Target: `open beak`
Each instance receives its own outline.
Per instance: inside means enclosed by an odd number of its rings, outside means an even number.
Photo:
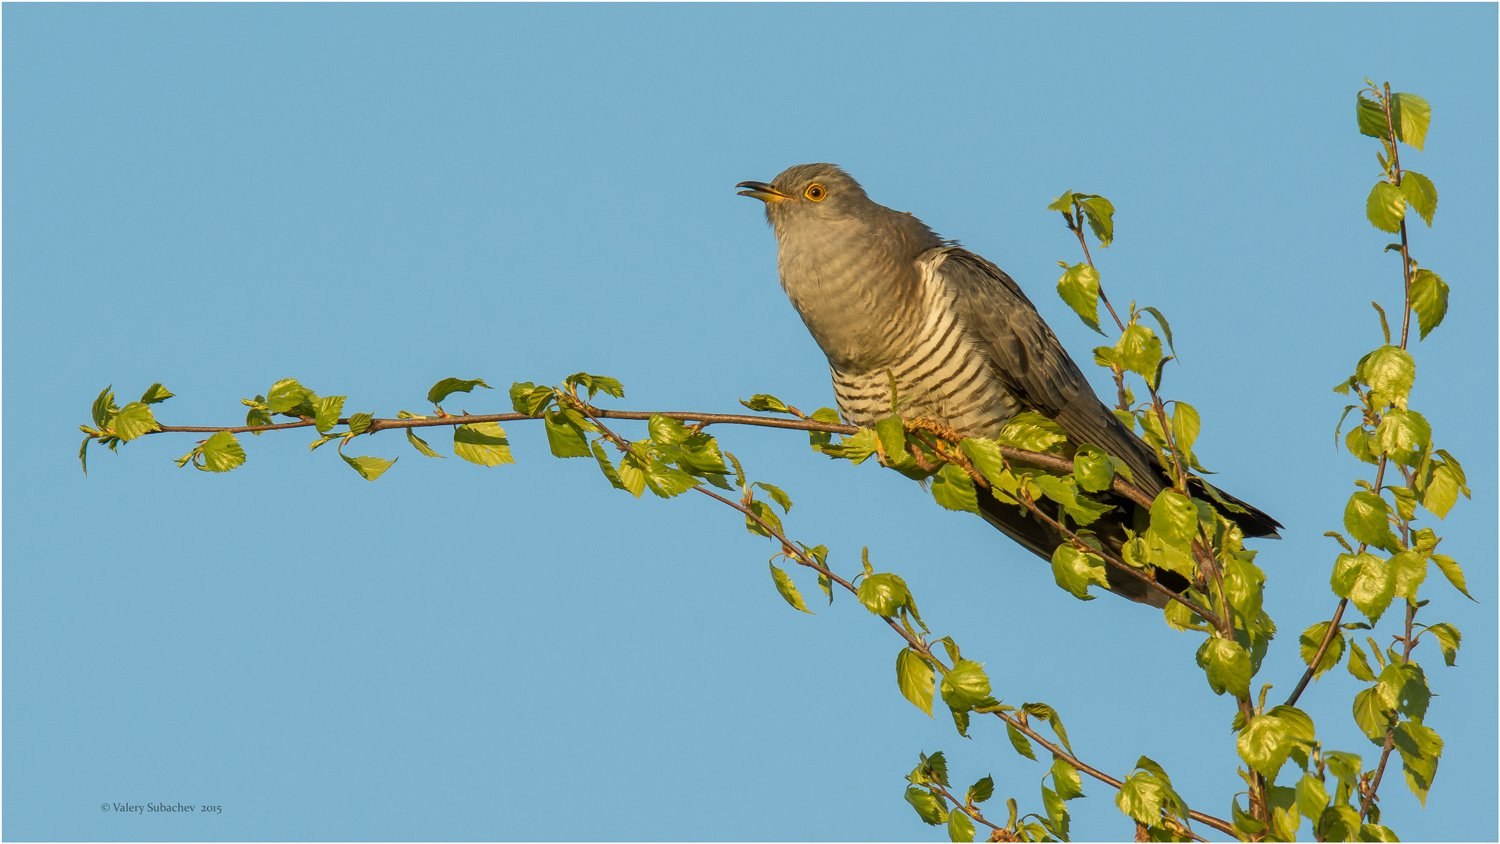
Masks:
[[[767,183],[755,181],[744,181],[735,186],[744,190],[737,191],[737,195],[755,198],[767,203],[783,201],[792,197],[777,190]]]

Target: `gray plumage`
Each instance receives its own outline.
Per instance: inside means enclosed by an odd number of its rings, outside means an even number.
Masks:
[[[1153,496],[1170,483],[1151,450],[1105,407],[1030,301],[1011,278],[989,261],[937,235],[915,216],[875,204],[853,178],[832,164],[807,164],[790,167],[769,183],[742,181],[740,194],[762,200],[778,244],[778,263],[783,288],[828,360],[840,411],[851,424],[869,425],[892,412],[892,384],[901,416],[932,418],[970,437],[995,437],[1011,417],[1023,410],[1037,411],[1059,423],[1075,445],[1093,444],[1125,462],[1137,483]],[[1014,506],[980,495],[982,513],[988,521],[1038,555],[1049,559],[1061,539],[1057,532]],[[1250,536],[1274,535],[1278,523],[1265,514],[1231,498],[1248,512],[1230,514]],[[1113,514],[1090,526],[1107,545],[1119,549],[1127,525],[1145,514],[1134,513],[1128,518]],[[1132,599],[1160,606],[1164,597],[1111,569],[1111,590]],[[1188,584],[1174,573],[1158,572],[1159,581],[1180,590]],[[1139,508],[1119,500],[1127,513]]]

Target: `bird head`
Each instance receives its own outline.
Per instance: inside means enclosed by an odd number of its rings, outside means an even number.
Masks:
[[[858,216],[873,205],[858,182],[836,165],[824,163],[794,165],[783,171],[770,182],[746,181],[738,184],[739,194],[764,201],[768,221],[777,229],[791,221],[829,221]]]

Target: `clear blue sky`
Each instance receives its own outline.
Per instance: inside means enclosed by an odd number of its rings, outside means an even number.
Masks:
[[[443,376],[482,377],[502,389],[449,403],[450,409],[509,410],[503,387],[589,369],[623,379],[629,408],[727,410],[760,391],[810,407],[833,403],[822,358],[776,284],[773,240],[757,206],[732,187],[807,160],[841,162],[884,204],[910,211],[1009,270],[1083,361],[1095,340],[1053,295],[1058,261],[1077,250],[1046,204],[1068,187],[1105,194],[1117,204],[1117,245],[1098,254],[1108,292],[1165,310],[1180,350],[1165,392],[1195,403],[1206,421],[1199,451],[1222,485],[1280,518],[1287,538],[1260,546],[1278,637],[1261,676],[1284,697],[1298,675],[1297,632],[1330,613],[1331,530],[1362,467],[1331,444],[1342,401],[1329,390],[1380,337],[1368,300],[1396,301],[1397,267],[1363,217],[1377,145],[1355,133],[1354,95],[1366,74],[1428,97],[1435,113],[1426,153],[1403,157],[1441,190],[1436,229],[1413,232],[1415,254],[1452,283],[1454,305],[1441,331],[1419,347],[1416,405],[1466,466],[1476,495],[1441,527],[1480,604],[1429,577],[1424,619],[1454,621],[1466,634],[1457,669],[1427,653],[1435,726],[1448,745],[1425,811],[1394,771],[1383,792],[1387,821],[1408,839],[1494,839],[1496,829],[1496,11],[1494,5],[942,6],[4,5],[4,835],[6,839],[936,839],[901,800],[918,751],[946,750],[955,779],[994,774],[998,792],[1038,811],[1041,767],[1017,758],[990,723],[966,742],[901,699],[893,679],[896,638],[849,600],[805,617],[782,604],[764,567],[772,547],[743,533],[734,514],[698,498],[636,501],[607,487],[590,462],[553,460],[536,425],[509,427],[519,465],[497,469],[421,458],[395,433],[361,442],[359,451],[402,459],[373,485],[299,434],[246,439],[251,462],[227,477],[176,469],[188,437],[150,437],[77,471],[78,425],[105,384],[130,397],[159,379],[179,395],[159,411],[172,424],[235,423],[240,401],[288,375],[366,412],[422,411],[426,387]],[[798,501],[787,525],[853,573],[861,545],[911,584],[927,621],[986,664],[1001,698],[1057,706],[1083,758],[1121,774],[1143,753],[1165,765],[1194,806],[1221,815],[1236,788],[1230,701],[1212,696],[1191,658],[1198,639],[1168,631],[1154,612],[1108,596],[1084,605],[1055,587],[1048,568],[974,518],[941,511],[904,478],[812,455],[800,435],[722,428],[723,443]],[[1356,682],[1339,668],[1303,698],[1328,745],[1375,757],[1348,714]],[[1078,839],[1128,836],[1108,789],[1091,782],[1073,808]],[[101,802],[219,803],[221,817],[118,816]]]

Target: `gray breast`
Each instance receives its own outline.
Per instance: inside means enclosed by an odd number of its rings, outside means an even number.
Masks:
[[[1008,419],[1021,409],[1019,403],[994,376],[986,353],[976,344],[960,318],[954,305],[957,292],[944,281],[940,268],[947,254],[942,248],[925,252],[919,260],[922,306],[914,310],[916,318],[883,327],[879,341],[886,344],[890,363],[878,369],[831,364],[834,389],[842,415],[854,425],[869,425],[893,412],[892,384],[896,391],[894,411],[907,418],[926,417],[953,427],[966,436],[994,437]]]

